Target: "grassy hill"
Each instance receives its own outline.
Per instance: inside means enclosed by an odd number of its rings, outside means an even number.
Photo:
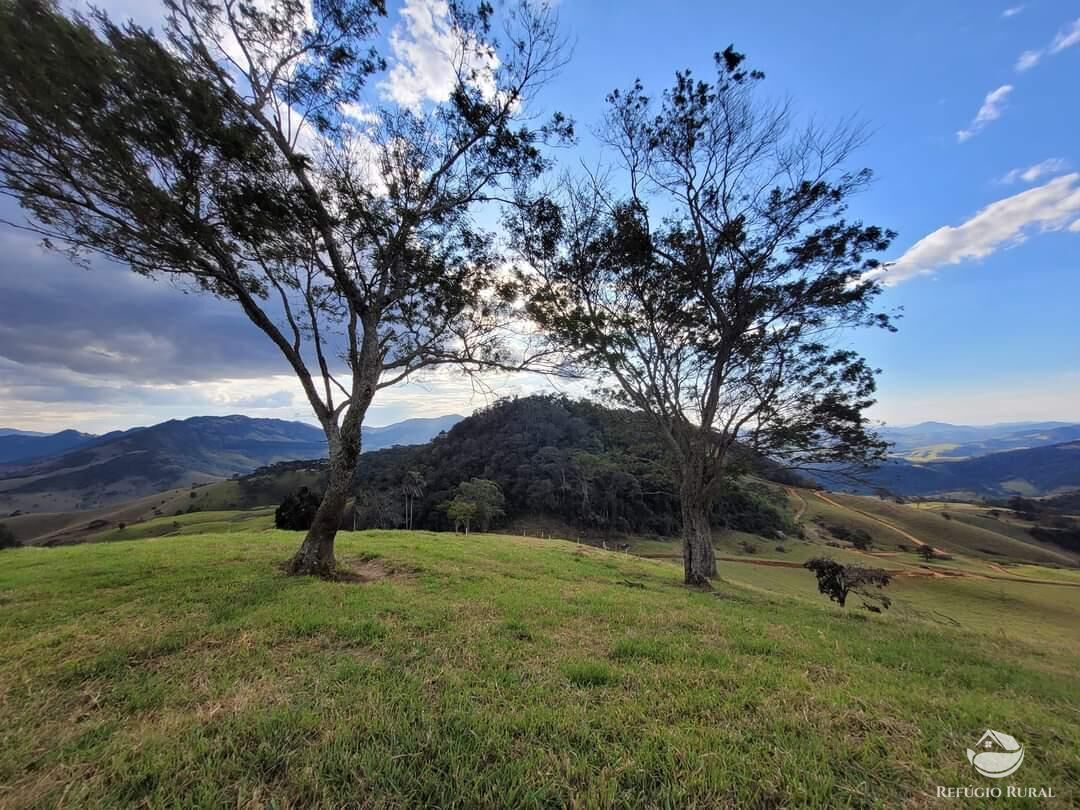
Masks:
[[[318,459],[325,456],[325,437],[320,429],[304,423],[233,415],[221,417],[194,417],[95,437],[70,431],[45,437],[0,436],[0,462],[29,455],[44,456],[25,463],[0,463],[0,513],[23,512],[112,511],[128,502],[173,489],[219,481],[279,462]],[[364,450],[426,442],[463,418],[455,415],[412,419],[380,427],[364,427]],[[251,505],[248,498],[240,498],[232,506]]]
[[[1059,571],[1061,586],[972,579],[897,578],[894,609],[881,616],[839,610],[814,592],[812,575],[799,569],[725,562],[715,595],[680,587],[680,566],[553,540],[397,532],[343,533],[338,557],[356,573],[348,583],[287,578],[278,569],[300,536],[252,527],[129,542],[4,552],[0,576],[0,706],[0,803],[7,807],[106,806],[626,807],[931,806],[936,786],[978,783],[963,753],[987,727],[1007,731],[1028,746],[1020,784],[1054,786],[1057,798],[1041,806],[1074,806],[1077,785],[1080,595],[1075,572]]]
[[[836,493],[807,493],[807,517],[812,520],[817,517],[844,525],[863,529],[870,533],[878,549],[894,549],[904,545],[911,549],[921,541],[949,553],[961,553],[975,558],[1023,561],[1056,565],[1075,565],[1078,556],[1066,550],[1036,541],[1025,529],[1032,524],[1020,520],[1006,510],[1002,518],[994,520],[986,516],[992,511],[1003,512],[973,505],[939,504],[922,508],[922,504],[899,504],[874,497],[858,496]]]

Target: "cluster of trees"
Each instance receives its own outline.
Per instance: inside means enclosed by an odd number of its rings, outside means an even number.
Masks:
[[[470,481],[463,482],[457,487],[453,497],[445,506],[447,517],[454,525],[455,532],[462,529],[467,536],[474,522],[480,531],[487,531],[495,520],[505,515],[504,507],[505,499],[498,485],[492,481],[473,477]]]
[[[1028,531],[1034,538],[1043,542],[1049,542],[1071,551],[1080,552],[1080,520],[1074,516],[1080,511],[1080,492],[1067,493],[1044,499],[1034,499],[1015,496],[1002,504],[1016,513],[1019,517],[1034,522]]]
[[[416,529],[453,529],[455,521],[445,508],[472,479],[491,481],[503,495],[503,510],[507,519],[553,516],[584,534],[607,536],[618,533],[677,536],[681,528],[679,494],[667,448],[654,425],[640,413],[552,395],[537,395],[523,398],[502,400],[462,421],[427,445],[391,448],[366,454],[355,478],[357,528],[390,528],[403,526],[406,508]],[[732,479],[727,481],[710,515],[711,525],[768,535],[790,530],[788,518],[767,486]],[[402,484],[419,479],[425,483],[421,493],[407,504]],[[771,474],[771,464],[761,468]]]
[[[850,542],[856,549],[865,550],[872,548],[873,544],[873,537],[865,529],[857,528],[853,528],[820,520],[818,524],[832,536],[839,540]]]
[[[548,147],[573,141],[574,125],[559,113],[539,124],[529,102],[566,59],[552,4],[448,3],[450,94],[406,108],[382,102],[366,86],[388,66],[376,50],[386,6],[376,0],[283,0],[270,4],[214,0],[167,0],[162,35],[94,13],[81,17],[48,0],[4,0],[0,5],[0,189],[23,205],[31,231],[74,255],[97,254],[233,302],[288,362],[326,435],[329,451],[325,489],[311,528],[289,566],[295,574],[333,575],[335,536],[360,457],[361,425],[377,392],[437,365],[467,370],[566,369],[604,381],[606,396],[647,420],[664,445],[672,489],[653,488],[648,475],[629,478],[603,455],[573,459],[538,457],[536,463],[554,468],[533,499],[575,503],[584,519],[619,523],[626,503],[678,502],[687,584],[702,585],[717,572],[710,538],[713,519],[745,462],[744,447],[792,466],[875,462],[885,453],[862,413],[873,401],[874,369],[832,337],[853,326],[892,328],[888,316],[872,309],[880,287],[875,254],[887,248],[893,233],[846,217],[851,198],[870,182],[870,171],[847,166],[862,137],[856,129],[797,126],[789,110],[758,94],[764,76],[731,47],[717,54],[708,80],[680,71],[669,89],[653,96],[639,83],[610,94],[599,134],[614,163],[553,188],[542,181],[552,164]],[[484,227],[480,210],[504,208],[504,241]],[[418,495],[402,514],[409,525],[423,518]],[[503,270],[511,260],[520,260],[512,281]]]

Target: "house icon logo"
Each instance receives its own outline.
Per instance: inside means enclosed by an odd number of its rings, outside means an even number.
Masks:
[[[987,729],[975,746],[975,750],[967,749],[967,758],[979,774],[991,778],[1003,778],[1011,775],[1017,771],[1024,759],[1024,747],[1013,737],[1005,733]]]

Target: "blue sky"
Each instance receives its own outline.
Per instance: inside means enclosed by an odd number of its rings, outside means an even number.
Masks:
[[[852,342],[882,371],[876,417],[897,425],[932,419],[970,423],[1080,417],[1080,185],[1080,3],[1051,0],[1028,2],[769,2],[664,3],[563,1],[557,6],[565,32],[574,44],[573,60],[539,99],[544,108],[564,110],[578,120],[582,153],[589,162],[603,158],[589,133],[599,118],[606,93],[639,77],[654,93],[666,86],[677,68],[689,67],[705,77],[712,53],[732,43],[766,74],[765,93],[790,99],[800,115],[830,124],[851,115],[866,123],[873,135],[856,160],[874,170],[877,182],[854,204],[854,214],[900,232],[887,258],[897,261],[882,303],[905,309],[898,334],[858,334]],[[71,426],[97,430],[203,413],[247,412],[252,415],[309,418],[282,362],[262,345],[263,339],[224,303],[205,300],[139,278],[111,284],[39,252],[24,237],[3,230],[0,269],[0,425],[40,430]],[[386,392],[375,402],[369,422],[379,425],[409,416],[468,411],[488,401],[460,380],[444,377]],[[1,331],[31,304],[64,298],[54,322],[21,326],[33,341]],[[151,3],[117,0],[103,6],[151,22],[156,17]],[[205,333],[225,335],[227,350],[192,352],[185,339]],[[410,29],[396,2],[386,25],[422,48],[423,32]],[[533,390],[544,383],[530,379],[492,380],[497,395]],[[412,11],[439,11],[433,0],[408,0]],[[158,330],[136,324],[141,310],[151,314]],[[119,280],[121,272],[107,267],[99,272]]]

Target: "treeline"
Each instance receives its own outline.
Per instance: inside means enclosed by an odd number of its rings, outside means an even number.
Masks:
[[[1080,552],[1080,520],[1076,516],[1080,511],[1080,490],[1048,498],[1034,499],[1015,496],[1005,501],[999,501],[995,505],[1004,506],[1012,510],[1019,516],[1034,523],[1028,530],[1031,535],[1040,541],[1052,543],[1071,551]]]
[[[355,478],[356,528],[393,528],[408,524],[417,529],[450,530],[456,522],[446,513],[463,483],[477,479],[495,482],[505,498],[503,525],[513,520],[548,515],[587,534],[629,533],[643,535],[674,536],[681,530],[680,506],[665,443],[644,415],[552,395],[540,395],[499,402],[462,421],[427,445],[385,449],[364,455]],[[771,535],[789,529],[789,520],[770,487],[744,480],[730,483],[713,512],[714,526]],[[762,473],[764,465],[754,462],[755,470]],[[766,470],[774,478],[781,471]]]

